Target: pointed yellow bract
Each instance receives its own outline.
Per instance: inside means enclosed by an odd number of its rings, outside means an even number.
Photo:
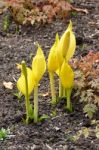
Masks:
[[[34,77],[33,77],[33,74],[31,69],[27,67],[28,93],[30,95],[33,89],[35,84]],[[25,77],[24,74],[21,72],[21,75],[20,78],[18,79],[18,81],[17,81],[17,87],[19,91],[21,92],[23,95],[26,95],[26,83],[25,83]],[[21,71],[22,71],[21,67],[20,67]],[[20,65],[21,66],[21,65]]]
[[[73,55],[76,47],[76,42],[75,37],[72,31],[72,23],[70,20],[70,23],[67,29],[62,36],[59,43],[58,48],[57,54],[59,62],[59,66],[61,66],[63,62],[64,58],[68,61]]]
[[[68,30],[72,30],[72,21],[70,20],[67,30],[68,32]]]
[[[76,41],[74,33],[71,31],[69,31],[69,37],[68,35],[69,39],[68,38],[69,43],[68,47],[65,57],[66,61],[69,61],[74,54],[76,47]]]
[[[61,68],[60,75],[60,79],[63,86],[63,87],[68,88],[69,88],[73,87],[74,77],[74,73],[72,69],[68,63],[66,63],[65,59],[64,61]]]
[[[62,50],[63,59],[64,57],[65,59],[67,52],[68,54],[68,51],[70,43],[70,35],[71,31],[67,31],[69,32],[65,32],[67,33],[63,35],[62,38],[62,42],[60,43],[62,48],[61,50]]]
[[[59,37],[57,33],[56,35],[55,42],[52,47],[49,54],[48,59],[48,71],[51,72],[55,72],[58,68],[59,67],[58,63],[57,50],[59,42]]]
[[[44,55],[42,50],[40,46],[38,45],[37,53],[35,57],[33,58],[32,65],[32,72],[34,76],[36,83],[38,83],[41,79],[46,69],[46,63]]]

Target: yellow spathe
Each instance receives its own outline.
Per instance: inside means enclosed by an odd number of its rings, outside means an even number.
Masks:
[[[64,61],[61,68],[60,73],[60,79],[62,84],[64,88],[69,88],[73,87],[74,77],[74,73],[72,69],[68,63],[66,63],[65,59]]]
[[[69,36],[68,34],[69,39],[68,37],[69,45],[66,47],[68,48],[65,54],[66,54],[65,57],[66,61],[69,61],[74,54],[76,47],[76,39],[74,33],[71,31],[68,32]]]
[[[30,95],[33,90],[35,84],[33,74],[31,69],[27,67],[27,74],[28,88],[28,94]],[[25,77],[23,73],[21,72],[21,75],[17,82],[17,87],[20,92],[24,95],[26,95],[26,88]],[[22,71],[22,69],[20,70]]]
[[[36,82],[37,84],[41,79],[46,70],[46,63],[44,55],[42,50],[40,46],[38,45],[37,53],[35,57],[33,58],[32,65],[32,72]]]
[[[56,35],[55,42],[50,50],[50,52],[48,58],[48,71],[51,72],[55,72],[58,68],[59,64],[58,66],[58,63],[57,50],[59,42],[59,37],[57,33]]]
[[[62,36],[59,42],[58,47],[57,55],[59,63],[59,66],[61,66],[63,62],[64,58],[68,61],[73,55],[76,47],[76,41],[74,33],[72,31],[72,23],[70,20],[70,23],[67,29]]]

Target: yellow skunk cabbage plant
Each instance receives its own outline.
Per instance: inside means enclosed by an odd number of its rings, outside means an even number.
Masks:
[[[72,23],[70,20],[70,22],[67,29],[63,34],[61,37],[60,41],[59,42],[57,53],[58,60],[59,64],[59,68],[58,70],[60,71],[57,71],[60,77],[60,73],[61,67],[63,63],[64,59],[68,62],[71,58],[73,55],[75,51],[76,45],[76,39],[74,34],[72,30]],[[59,81],[59,97],[63,96],[64,87],[63,89],[62,86],[60,79]]]
[[[21,75],[18,80],[17,83],[17,87],[20,92],[25,96],[26,102],[25,100],[26,112],[26,121],[27,125],[29,123],[29,119],[33,120],[34,118],[34,122],[37,123],[37,122],[47,118],[49,117],[46,115],[44,115],[39,118],[38,117],[38,86],[39,82],[41,79],[46,70],[46,63],[44,55],[42,50],[39,44],[37,44],[38,47],[36,56],[33,58],[32,65],[32,69],[31,69],[27,67],[26,66],[25,60],[24,62],[23,60],[20,66],[18,63],[18,68],[22,69],[21,70]],[[32,105],[30,103],[29,97],[33,90],[34,90],[34,110],[32,109]]]
[[[29,119],[29,118],[32,119],[33,118],[33,114],[32,107],[30,103],[29,98],[30,95],[33,90],[34,86],[35,83],[33,74],[31,69],[27,67],[26,68],[26,64],[25,61],[22,61],[21,65],[18,65],[18,66],[21,70],[21,76],[19,78],[17,82],[17,87],[20,92],[25,96],[25,100],[26,112],[26,122],[28,125]]]
[[[67,101],[67,111],[68,109],[71,113],[72,111],[72,106],[70,98],[71,96],[71,92],[73,87],[74,79],[74,73],[72,69],[68,63],[67,63],[65,59],[64,60],[64,61],[61,68],[60,73],[60,78],[62,85],[64,89],[64,93],[65,91],[64,96],[66,95]]]
[[[59,41],[59,37],[57,33],[56,36],[55,41],[51,49],[50,48],[50,52],[48,58],[48,69],[50,80],[50,85],[51,89],[52,99],[51,103],[54,104],[56,104],[56,95],[54,81],[54,74],[56,70],[57,70],[59,66],[58,63],[57,50]]]
[[[36,56],[33,58],[32,65],[32,73],[34,77],[35,81],[34,92],[34,122],[36,123],[38,120],[38,86],[39,82],[41,79],[46,70],[46,63],[44,55],[42,50],[39,44],[36,44],[37,46],[38,47]]]
[[[57,33],[56,36],[55,41],[51,48],[49,53],[47,65],[50,79],[50,83],[52,98],[51,102],[52,104],[56,104],[57,103],[55,87],[54,78],[54,73],[57,73],[59,77],[59,97],[61,97],[65,96],[67,100],[67,108],[71,113],[72,109],[72,106],[70,98],[71,96],[71,92],[73,87],[74,77],[74,73],[72,69],[69,64],[69,61],[74,54],[76,46],[76,41],[75,36],[72,30],[72,23],[70,20],[70,22],[67,29],[63,34],[59,41],[59,37]],[[29,123],[29,119],[34,119],[34,121],[36,124],[39,120],[47,118],[47,116],[46,115],[41,117],[40,119],[38,116],[38,85],[42,77],[46,70],[46,63],[44,54],[41,47],[38,43],[35,43],[37,47],[37,52],[35,56],[32,61],[32,69],[28,68],[26,65],[25,61],[22,61],[21,65],[19,65],[19,67],[21,70],[21,75],[18,80],[17,83],[17,87],[21,93],[25,96],[26,102],[25,100],[26,112],[26,123]],[[34,102],[33,100],[34,105],[34,109],[32,109],[32,105],[30,104],[29,97],[31,94],[33,90],[34,94]]]

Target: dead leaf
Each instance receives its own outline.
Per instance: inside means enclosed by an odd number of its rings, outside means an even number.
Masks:
[[[71,11],[72,7],[72,5],[70,3],[63,0],[61,2],[60,0],[57,4],[57,6],[61,8],[62,11]]]
[[[72,10],[79,12],[82,12],[88,14],[88,10],[86,9],[77,8],[72,6]]]
[[[11,89],[12,91],[13,88],[13,84],[14,83],[10,82],[3,81],[3,86],[7,89]]]
[[[37,22],[40,23],[44,23],[48,22],[48,23],[52,22],[52,20],[58,16],[64,19],[65,18],[68,16],[68,12],[72,11],[72,10],[80,12],[88,13],[88,10],[86,9],[82,9],[73,7],[68,1],[64,0],[46,0],[48,1],[41,0],[37,2],[36,1],[34,2],[31,0],[19,0],[21,1],[15,0],[5,0],[7,8],[9,8],[11,14],[12,14],[14,21],[18,24],[28,24],[26,25],[32,24],[32,25]],[[2,14],[2,11],[1,12]]]

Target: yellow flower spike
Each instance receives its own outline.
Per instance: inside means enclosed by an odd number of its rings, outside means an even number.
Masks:
[[[22,71],[22,67],[20,64],[19,66],[21,70],[21,75],[17,82],[17,87],[20,92],[24,95],[26,95],[26,90],[25,79],[24,75]],[[33,89],[35,84],[34,79],[34,77],[31,69],[27,67],[27,73],[28,87],[28,94],[30,95]]]
[[[74,77],[74,73],[72,69],[68,63],[66,63],[65,59],[64,61],[61,68],[60,75],[61,82],[63,86],[63,87],[68,88],[72,88],[73,87]]]
[[[36,83],[38,83],[41,79],[46,69],[46,63],[44,55],[42,50],[39,44],[36,46],[38,46],[37,53],[35,57],[33,58],[32,65],[32,72],[34,76]]]
[[[74,35],[72,31],[72,23],[70,20],[70,22],[67,29],[62,36],[59,43],[58,48],[57,54],[59,62],[60,68],[62,64],[65,57],[67,60],[68,61],[73,55],[75,50],[76,44],[75,36]]]
[[[56,35],[55,42],[50,50],[50,52],[48,58],[48,71],[51,72],[55,72],[58,68],[59,67],[58,64],[57,51],[58,46],[59,42],[59,38],[58,33]]]

